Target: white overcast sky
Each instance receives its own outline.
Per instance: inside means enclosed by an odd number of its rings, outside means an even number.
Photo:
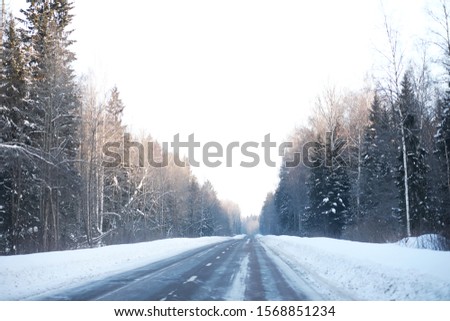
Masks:
[[[274,141],[283,142],[296,125],[305,123],[316,96],[328,84],[341,88],[356,89],[363,86],[365,77],[381,59],[376,49],[383,48],[385,37],[383,27],[383,13],[380,0],[313,1],[257,0],[190,1],[108,0],[75,0],[74,38],[77,42],[73,49],[77,55],[76,71],[78,75],[93,73],[101,90],[117,84],[126,105],[125,122],[137,133],[145,131],[160,141],[170,142],[178,132],[185,141],[191,132],[202,145],[209,141],[218,141],[225,145],[233,141],[260,141],[269,133]],[[278,169],[268,167],[263,163],[251,170],[238,167],[239,154],[236,150],[234,167],[210,169],[203,167],[192,170],[201,180],[210,179],[221,198],[233,200],[240,205],[243,215],[258,214],[267,193],[275,188],[278,180]],[[390,0],[384,2],[385,11],[393,24],[401,32],[404,48],[411,48],[415,35],[426,31],[424,26],[426,1]],[[26,8],[25,0],[11,0],[10,6],[15,12],[19,7]]]

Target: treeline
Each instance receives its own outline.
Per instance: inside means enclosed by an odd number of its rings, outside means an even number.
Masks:
[[[441,28],[434,30],[438,36],[437,43],[442,52],[438,60],[444,68],[444,80],[430,71],[437,68],[423,59],[418,63],[411,62],[406,66],[401,62],[405,61],[396,34],[389,25],[385,24],[389,45],[385,73],[375,80],[375,89],[366,89],[355,92],[341,92],[335,88],[327,88],[317,99],[314,113],[308,126],[296,129],[290,140],[294,144],[285,154],[279,176],[280,182],[275,192],[268,194],[260,216],[260,230],[266,234],[286,234],[306,236],[322,236],[372,242],[395,241],[403,237],[434,233],[450,238],[450,43],[447,10],[444,2],[442,13],[431,14]],[[296,158],[302,160],[298,166],[288,166],[296,162]]]
[[[200,184],[188,167],[176,167],[171,161],[166,167],[156,167],[140,162],[139,150],[135,148],[126,151],[123,144],[125,137],[147,146],[152,137],[131,137],[122,122],[122,115],[125,107],[116,88],[107,93],[104,100],[95,88],[95,84],[88,80],[77,80],[71,66],[76,58],[70,47],[73,42],[70,29],[72,4],[65,0],[29,1],[29,7],[22,11],[24,18],[20,19],[9,16],[5,24],[2,40],[0,87],[0,254],[17,254],[142,241],[168,237],[192,237],[240,233],[240,209],[233,203],[219,201],[211,183]],[[122,157],[115,166],[105,166],[108,162],[103,149],[109,142]],[[152,145],[155,158],[173,159],[174,155],[166,154],[156,142]]]

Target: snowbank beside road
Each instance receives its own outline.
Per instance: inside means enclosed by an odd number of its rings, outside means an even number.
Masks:
[[[320,282],[324,290],[329,289],[338,289],[343,294],[342,299],[350,298],[358,300],[450,300],[450,252],[442,252],[420,249],[405,248],[394,244],[373,244],[347,241],[324,238],[303,238],[287,236],[260,236],[259,240],[272,252],[291,268],[303,277],[309,277],[311,282],[317,282],[316,289],[320,288]],[[340,297],[335,297],[331,296],[332,300]]]
[[[60,289],[104,277],[135,268],[177,255],[189,250],[230,240],[230,237],[205,237],[192,239],[183,238],[162,240],[133,244],[117,245],[91,249],[42,253],[25,255],[0,257],[0,300],[21,300],[53,290]]]
[[[448,249],[447,243],[450,242],[442,236],[434,234],[427,234],[417,237],[411,237],[400,240],[397,244],[401,246],[420,249],[425,249],[436,250],[440,251]]]

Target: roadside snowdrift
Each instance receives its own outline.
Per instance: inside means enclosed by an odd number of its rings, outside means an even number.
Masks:
[[[60,289],[104,277],[141,266],[177,255],[189,250],[195,249],[207,245],[223,242],[232,239],[228,237],[207,237],[191,239],[169,239],[133,244],[117,245],[98,248],[69,251],[53,252],[14,256],[0,257],[0,300],[21,300],[53,290]]]
[[[401,246],[412,248],[421,249],[426,249],[442,251],[448,248],[447,244],[449,241],[443,237],[439,235],[433,234],[425,234],[427,235],[422,235],[418,237],[411,237],[400,240],[397,244]]]
[[[260,236],[259,240],[271,251],[276,254],[290,267],[303,276],[308,275],[312,282],[322,283],[324,289],[334,288],[346,294],[340,298],[350,298],[358,300],[450,300],[450,252],[441,252],[429,250],[407,248],[394,244],[373,244],[322,238],[303,238],[287,236]]]

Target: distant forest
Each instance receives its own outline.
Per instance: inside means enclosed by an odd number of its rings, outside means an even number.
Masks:
[[[374,77],[373,86],[357,91],[344,91],[334,87],[327,87],[316,101],[314,114],[311,118],[309,125],[296,129],[290,139],[295,146],[286,151],[279,176],[280,180],[276,192],[268,194],[259,219],[260,231],[265,234],[285,234],[305,236],[321,236],[373,242],[396,241],[405,237],[427,234],[438,234],[450,240],[450,50],[449,7],[443,1],[436,12],[429,12],[431,36],[416,52],[407,52],[399,45],[399,34],[386,19],[384,24],[388,49],[384,56],[383,74]],[[299,153],[307,161],[296,167],[285,166]],[[427,52],[436,52],[433,58]]]
[[[99,93],[93,81],[86,77],[77,78],[71,66],[76,57],[70,49],[72,42],[70,29],[72,4],[65,0],[28,1],[28,8],[21,11],[23,18],[15,18],[10,14],[3,23],[1,39],[0,120],[0,254],[7,255],[80,248],[112,244],[137,242],[169,237],[193,237],[219,235],[232,235],[240,232],[240,211],[236,204],[219,200],[211,183],[200,184],[188,167],[176,167],[171,161],[167,167],[153,167],[148,164],[139,164],[140,156],[135,148],[115,167],[101,166],[105,159],[103,148],[107,143],[121,142],[128,133],[122,122],[124,107],[118,88],[113,88],[107,93]],[[152,148],[156,161],[165,157],[172,159],[174,155],[167,155],[155,141]],[[147,145],[153,138],[128,136],[132,140]],[[123,154],[123,143],[115,151]]]

